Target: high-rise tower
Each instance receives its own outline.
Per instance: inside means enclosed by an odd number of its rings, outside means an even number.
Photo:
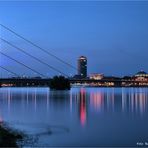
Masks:
[[[78,75],[82,77],[80,78],[86,78],[87,76],[87,58],[83,56],[80,56],[78,59]]]

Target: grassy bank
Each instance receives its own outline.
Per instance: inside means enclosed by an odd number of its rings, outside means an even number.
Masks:
[[[4,127],[6,126],[1,126],[0,124],[0,147],[18,147],[17,142],[18,140],[22,140],[23,138],[23,136],[19,133],[15,131],[9,130],[11,129]]]

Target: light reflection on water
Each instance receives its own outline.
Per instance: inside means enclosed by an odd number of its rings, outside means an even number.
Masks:
[[[148,140],[148,130],[147,126],[148,120],[148,88],[73,88],[69,91],[51,91],[47,88],[0,88],[0,121],[4,121],[8,122],[11,126],[15,128],[23,131],[29,134],[38,135],[38,141],[35,146],[136,146],[136,143],[140,140],[147,142]]]

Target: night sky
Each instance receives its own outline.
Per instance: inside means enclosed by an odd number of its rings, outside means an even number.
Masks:
[[[77,58],[82,55],[86,56],[88,59],[88,73],[103,73],[106,75],[114,75],[118,76],[135,74],[137,71],[142,70],[148,72],[148,64],[147,60],[148,50],[148,1],[139,2],[135,1],[127,2],[129,1],[103,1],[105,2],[97,1],[92,2],[90,1],[77,1],[73,2],[67,1],[57,1],[53,2],[49,1],[41,2],[35,2],[0,2],[0,23],[12,29],[52,53],[76,67],[77,65]],[[35,48],[19,38],[10,33],[1,27],[0,29],[1,37],[7,40],[13,44],[38,57],[54,67],[67,74],[72,75],[76,73],[76,71],[58,61]],[[22,53],[2,42],[1,43],[1,51],[19,60],[46,75],[51,76],[58,73],[39,63],[28,57]],[[1,55],[1,65],[20,74],[32,75],[36,76],[32,72]],[[1,74],[6,76],[6,73],[1,70]]]

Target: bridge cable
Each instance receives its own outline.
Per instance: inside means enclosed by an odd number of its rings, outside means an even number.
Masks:
[[[6,54],[5,54],[0,51],[0,54],[14,61],[19,64],[24,66],[25,67],[38,74],[43,77],[47,77],[46,76],[40,73],[32,68],[31,68],[28,66],[22,63],[15,59],[11,57]]]
[[[0,65],[0,69],[1,68],[10,73],[16,75],[14,76],[20,77],[18,74],[4,67]]]
[[[1,40],[9,45],[14,48],[22,52],[26,55],[39,62],[44,65],[45,65],[49,68],[64,75],[65,76],[69,77],[68,76],[68,75],[64,73],[50,65],[36,57],[30,54],[21,48],[18,47],[12,44],[6,40],[0,37],[0,41]]]
[[[27,39],[21,35],[17,33],[11,29],[7,27],[2,24],[0,24],[3,28],[9,31],[17,36],[22,39],[29,43],[35,47],[39,49],[43,52],[49,55],[50,56],[54,57],[55,59],[68,66],[76,70],[77,70],[77,68],[67,62],[66,62],[60,58],[50,52],[36,44],[31,41]]]

